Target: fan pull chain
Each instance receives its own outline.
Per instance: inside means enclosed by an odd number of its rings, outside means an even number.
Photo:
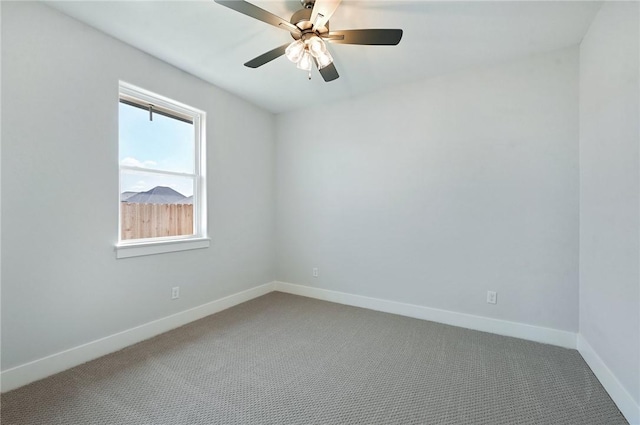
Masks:
[[[311,73],[309,70],[308,75],[308,80],[311,80]]]
[[[149,120],[152,121],[153,121],[153,106],[151,103],[149,106]]]

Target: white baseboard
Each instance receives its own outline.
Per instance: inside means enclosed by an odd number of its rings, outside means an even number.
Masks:
[[[278,291],[343,304],[487,332],[570,348],[578,350],[625,417],[633,425],[640,425],[640,407],[585,339],[582,335],[571,332],[438,309],[334,291],[282,282],[271,282],[130,329],[3,371],[0,376],[1,391],[6,392],[113,352],[218,312],[274,291]]]
[[[271,282],[201,305],[109,336],[3,371],[0,376],[1,386],[1,391],[5,392],[44,378],[142,341],[210,315],[274,291],[275,282]]]
[[[577,349],[617,406],[620,411],[631,425],[640,425],[640,406],[622,385],[613,373],[586,340],[583,335],[578,334],[577,345]]]
[[[380,299],[282,282],[275,282],[275,290],[282,292],[359,307],[446,324],[465,328],[555,345],[567,348],[576,349],[577,333],[565,331],[473,315]]]

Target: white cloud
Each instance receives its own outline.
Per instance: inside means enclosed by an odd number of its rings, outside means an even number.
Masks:
[[[131,157],[126,157],[121,160],[120,165],[127,166],[137,167],[142,168],[151,168],[157,165],[158,164],[154,161],[149,160],[145,161],[140,161],[135,158]]]

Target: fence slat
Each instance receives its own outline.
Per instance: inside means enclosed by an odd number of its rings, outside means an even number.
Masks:
[[[121,202],[121,236],[122,240],[168,236],[193,235],[193,205],[187,204],[142,204]]]

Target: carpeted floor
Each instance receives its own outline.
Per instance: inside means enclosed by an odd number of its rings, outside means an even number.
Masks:
[[[2,395],[1,424],[13,424],[132,424],[385,424],[599,424],[627,424],[577,351],[280,293],[272,293],[59,374]]]

